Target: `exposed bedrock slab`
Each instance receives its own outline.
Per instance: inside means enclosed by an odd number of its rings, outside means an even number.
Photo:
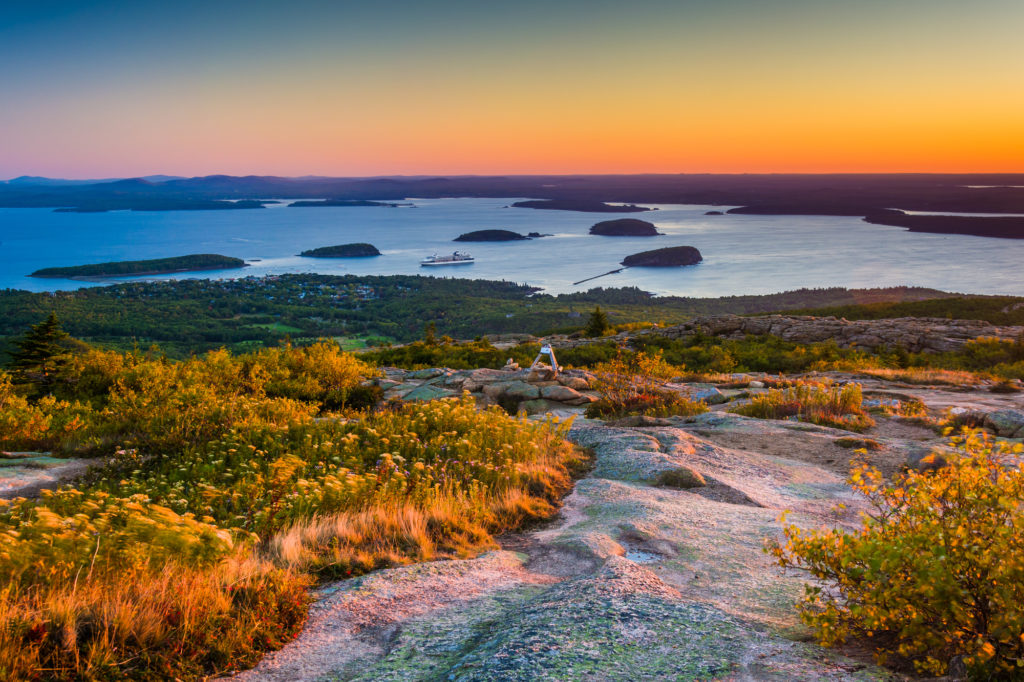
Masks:
[[[839,473],[810,461],[728,447],[691,432],[694,427],[722,431],[727,425],[678,421],[677,425],[648,428],[613,428],[587,423],[573,427],[570,437],[595,452],[595,466],[566,499],[558,518],[544,528],[507,539],[507,546],[517,551],[493,551],[474,559],[437,562],[387,570],[325,587],[300,638],[242,676],[254,680],[336,679],[341,680],[698,680],[888,679],[890,673],[809,643],[792,606],[802,591],[803,576],[781,573],[762,549],[765,538],[779,536],[781,510],[791,510],[790,520],[809,526],[851,523],[860,507]],[[686,466],[706,478],[709,485],[684,491],[652,484],[660,472]],[[809,436],[828,446],[829,433],[778,428],[771,434],[781,447],[805,448]],[[757,424],[726,418],[733,427],[757,434]],[[839,517],[831,509],[838,501],[849,506]]]

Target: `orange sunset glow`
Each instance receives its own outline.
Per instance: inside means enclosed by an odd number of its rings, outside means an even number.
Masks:
[[[1018,86],[1024,63],[1024,4],[1008,0],[978,2],[756,2],[641,3],[628,9],[608,3],[566,3],[555,10],[539,2],[499,11],[441,2],[431,11],[405,3],[383,3],[373,9],[325,8],[316,20],[256,3],[239,15],[198,8],[187,22],[165,6],[144,2],[129,12],[27,16],[0,26],[0,54],[9,67],[1,77],[10,106],[0,110],[0,172],[54,174],[72,177],[154,172],[367,175],[393,173],[865,172],[869,171],[1012,172],[1024,169],[1024,90]],[[230,18],[230,30],[214,30]]]

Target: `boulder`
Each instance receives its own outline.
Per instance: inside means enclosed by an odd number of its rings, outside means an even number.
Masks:
[[[692,400],[697,401],[702,401],[708,405],[719,404],[729,401],[728,399],[717,387],[711,386],[694,385],[688,397]]]
[[[555,371],[550,367],[543,365],[538,365],[537,367],[530,371],[526,378],[526,381],[533,382],[537,382],[554,380],[556,376]]]
[[[483,368],[471,371],[467,376],[467,380],[479,384],[484,384],[501,381],[506,382],[510,380],[509,371]]]
[[[430,368],[428,369],[417,370],[409,373],[408,377],[412,379],[425,380],[432,379],[440,376],[445,373],[445,370],[438,368]]]
[[[540,389],[525,382],[516,380],[515,381],[499,382],[488,384],[483,387],[484,394],[497,401],[503,398],[509,398],[519,400],[530,400],[540,398]]]
[[[550,400],[564,402],[574,400],[579,398],[581,394],[577,391],[564,385],[556,384],[557,385],[545,386],[540,389],[540,393],[541,397]]]
[[[401,396],[402,400],[407,401],[427,401],[450,397],[457,395],[454,391],[434,385],[424,385],[415,388]]]
[[[1024,431],[1024,412],[1013,410],[998,410],[1000,411],[989,412],[985,417],[985,426],[995,432],[997,436],[1006,437],[1015,437],[1018,432]]]
[[[562,374],[557,379],[560,384],[577,391],[586,390],[590,388],[589,382],[585,379],[581,377],[569,376]]]
[[[571,400],[564,401],[567,405],[578,406],[587,405],[594,402],[598,402],[598,398],[595,396],[587,394],[580,394],[579,397]]]

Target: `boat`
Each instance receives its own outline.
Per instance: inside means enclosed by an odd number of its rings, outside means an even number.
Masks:
[[[463,253],[456,251],[450,255],[438,256],[436,253],[429,257],[422,259],[420,263],[421,266],[434,266],[451,265],[470,264],[474,262],[474,257],[467,253]]]

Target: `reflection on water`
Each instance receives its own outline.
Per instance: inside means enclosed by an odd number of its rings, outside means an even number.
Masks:
[[[665,205],[657,211],[634,216],[654,222],[665,237],[599,237],[586,234],[592,224],[610,217],[602,214],[504,208],[516,199],[414,200],[415,208],[281,208],[230,211],[116,212],[101,214],[55,213],[47,209],[0,209],[0,287],[40,291],[77,288],[84,283],[27,278],[29,272],[45,267],[214,252],[258,261],[243,270],[181,274],[177,277],[226,277],[305,272],[336,274],[417,274],[508,280],[540,286],[553,293],[584,290],[596,286],[634,286],[657,293],[707,297],[775,292],[805,287],[917,285],[967,293],[1024,295],[1024,278],[1019,277],[1019,263],[1024,262],[1024,241],[953,235],[910,233],[901,228],[868,224],[852,217],[723,215],[706,217],[705,211],[722,207]],[[575,287],[573,282],[614,269],[624,256],[651,248],[691,244],[701,250],[705,261],[697,266],[670,269],[632,268]],[[301,250],[350,242],[371,242],[383,252],[382,256],[364,259],[309,259],[296,256]],[[492,228],[554,234],[541,239],[502,243],[455,244],[451,240],[463,232]],[[475,264],[456,268],[420,268],[419,261],[428,254],[451,252],[456,246],[476,256]]]

